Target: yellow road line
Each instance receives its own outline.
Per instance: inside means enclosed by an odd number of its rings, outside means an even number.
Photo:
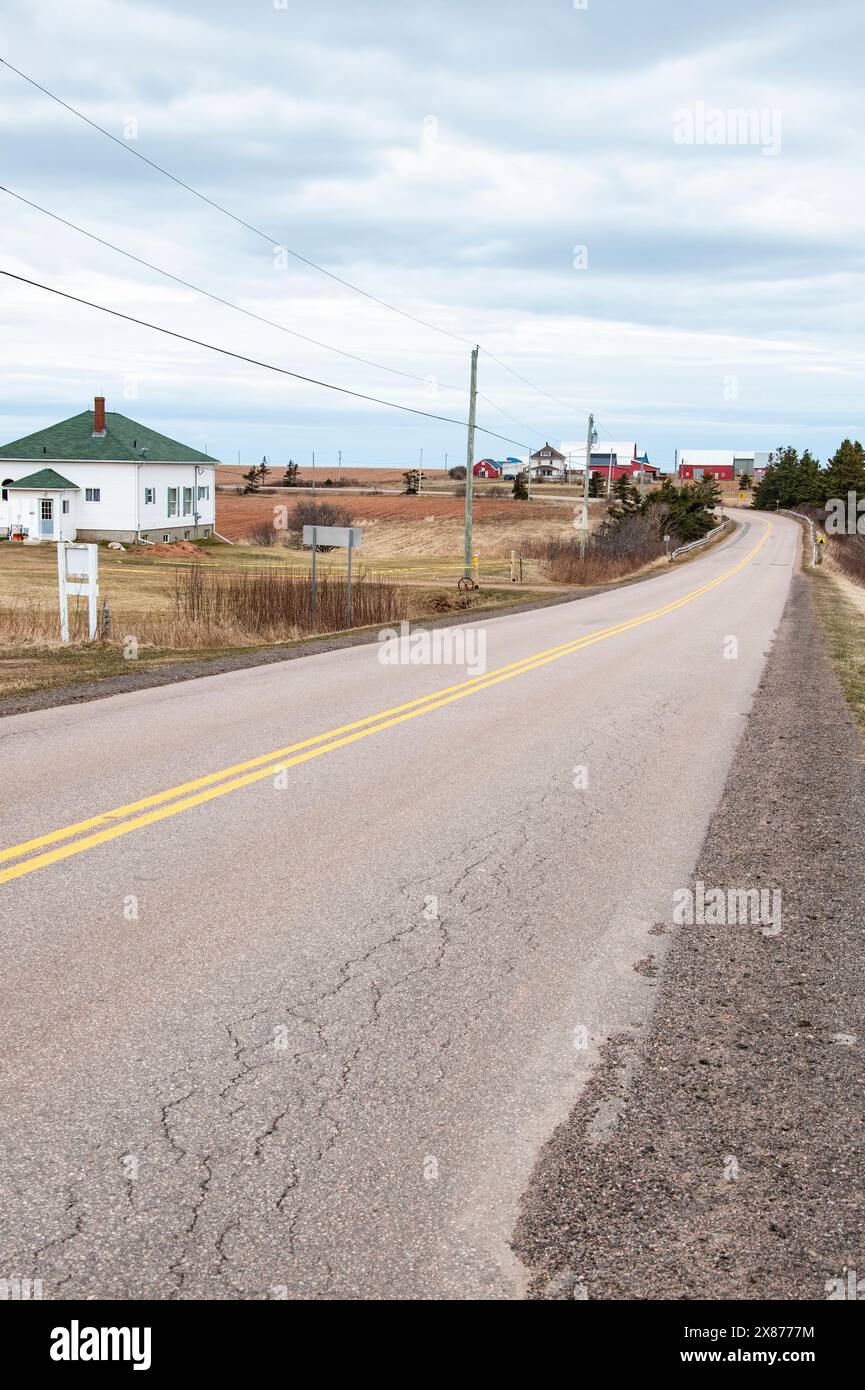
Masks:
[[[250,760],[201,777],[14,846],[0,853],[0,863],[30,855],[34,856],[0,871],[0,883],[7,882],[246,786],[310,760],[541,667],[594,644],[657,619],[701,597],[742,570],[766,543],[774,526],[770,521],[756,546],[732,568],[693,591],[657,609],[530,656],[490,672]],[[32,852],[49,845],[60,845],[40,855]],[[100,826],[107,827],[87,836],[82,833]]]

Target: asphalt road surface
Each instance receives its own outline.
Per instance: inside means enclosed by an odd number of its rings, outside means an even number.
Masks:
[[[486,639],[485,675],[458,666],[383,664],[374,645],[3,719],[0,890],[3,947],[0,1105],[4,1158],[0,1219],[0,1275],[42,1279],[44,1297],[269,1298],[521,1298],[530,1278],[509,1247],[520,1198],[543,1143],[576,1102],[607,1036],[649,1020],[658,979],[640,963],[663,952],[653,923],[669,917],[672,891],[688,884],[784,606],[801,538],[795,522],[743,513],[733,539],[659,578],[577,602],[455,629]]]

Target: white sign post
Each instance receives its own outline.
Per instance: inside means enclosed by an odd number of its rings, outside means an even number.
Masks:
[[[354,550],[361,548],[363,541],[363,528],[308,525],[303,526],[303,546],[312,546],[311,585],[312,583],[311,602],[313,616],[317,610],[317,582],[316,557],[318,545],[333,548],[348,548],[347,626],[351,627],[352,617],[352,556]]]
[[[95,640],[97,634],[98,558],[98,546],[94,544],[77,544],[60,542],[57,546],[58,564],[58,580],[61,634],[61,640],[65,643],[69,641],[68,599],[70,595],[88,597],[88,622],[89,640]]]

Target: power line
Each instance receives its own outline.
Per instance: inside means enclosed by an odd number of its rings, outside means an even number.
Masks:
[[[0,185],[0,190],[18,201],[99,244],[215,302],[301,340],[368,366],[423,384],[428,384],[429,378],[391,367],[319,340],[266,317],[211,292],[125,249],[36,203],[5,186]],[[446,389],[463,392],[464,388],[435,380]]]
[[[228,209],[142,153],[127,141],[120,139],[102,126],[4,58],[0,57],[0,62],[33,87],[120,147],[209,206],[275,247],[284,250],[298,261],[384,308],[433,331],[469,346],[473,345],[471,340],[400,308],[376,296],[289,247],[278,238],[273,237]],[[577,407],[540,387],[484,348],[487,356],[530,388],[547,397],[575,414],[582,415]]]
[[[530,433],[540,438],[541,432],[531,425],[515,417],[485,394],[477,390],[478,398],[484,400],[487,404]]]
[[[303,341],[362,364],[428,386],[431,381],[447,390],[462,393],[465,387],[398,369],[324,342],[255,312],[199,286],[125,249],[72,221],[40,205],[5,186],[0,185],[0,190],[17,201],[106,248],[214,302]],[[532,434],[540,434],[536,429],[517,418],[489,397],[478,392],[488,405]]]
[[[136,149],[129,143],[116,136],[5,59],[0,57],[1,62],[25,81],[122,148],[200,200],[251,232],[287,253],[302,263],[377,304],[403,317],[469,346],[473,346],[470,340],[408,312],[376,296],[320,265],[309,258],[287,246],[278,238],[273,237],[229,210]]]
[[[534,390],[559,404],[575,414],[582,415],[575,405],[560,398],[533,383],[514,369],[494,355],[488,349],[481,347],[481,351],[495,363]]]
[[[308,383],[375,404],[468,429],[468,422],[407,406],[346,388],[281,367],[189,336],[69,293],[0,268],[0,274],[10,279],[39,289],[65,299],[100,311],[120,319],[228,357]],[[477,425],[478,431],[521,448],[531,448],[526,444]]]

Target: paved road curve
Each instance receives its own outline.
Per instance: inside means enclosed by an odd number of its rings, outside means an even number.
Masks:
[[[795,523],[743,514],[735,538],[696,561],[640,586],[485,624],[487,676],[452,668],[380,664],[376,647],[362,647],[0,721],[4,794],[0,829],[3,960],[0,1110],[5,1158],[0,1214],[0,1274],[42,1278],[45,1297],[520,1297],[526,1276],[507,1246],[520,1196],[540,1146],[574,1101],[604,1037],[648,1018],[663,938],[650,931],[693,868],[785,602],[800,537]]]

